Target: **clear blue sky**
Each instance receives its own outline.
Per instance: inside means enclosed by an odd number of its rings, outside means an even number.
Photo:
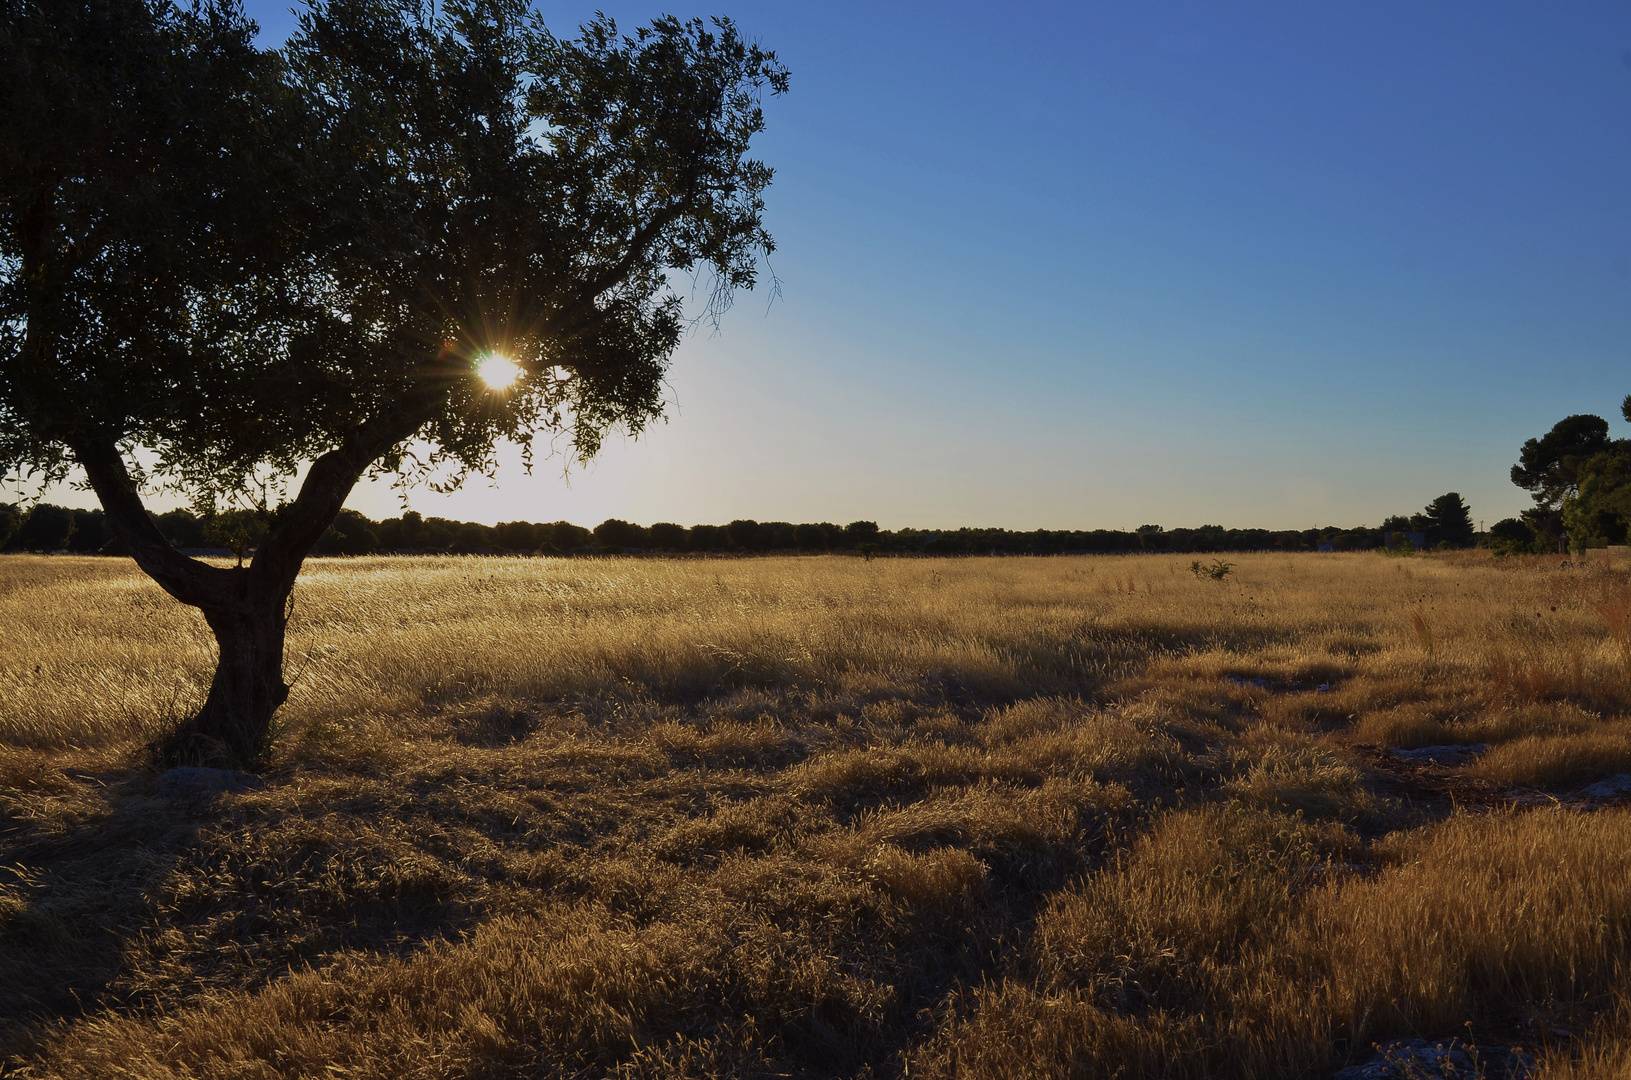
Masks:
[[[743,294],[717,334],[698,332],[676,354],[670,421],[636,443],[620,440],[567,484],[548,462],[529,480],[513,467],[453,498],[415,493],[421,512],[478,519],[678,521],[875,519],[884,525],[1033,527],[1370,524],[1457,489],[1488,522],[1528,505],[1505,476],[1520,443],[1571,412],[1598,412],[1626,435],[1617,407],[1631,385],[1631,6],[1623,3],[1085,4],[724,3],[702,9],[600,2],[626,27],[660,14],[728,14],[792,68],[793,92],[770,103],[759,154],[778,170],[768,201],[782,295]],[[250,1],[266,41],[280,41],[293,23],[284,3]],[[593,7],[547,2],[540,10],[561,34],[593,15]],[[396,512],[393,495],[375,486],[350,503],[375,516]]]

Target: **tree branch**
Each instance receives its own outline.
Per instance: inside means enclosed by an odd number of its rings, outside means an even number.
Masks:
[[[393,447],[409,439],[440,412],[452,380],[445,378],[422,388],[389,413],[371,418],[352,430],[337,447],[318,457],[312,464],[294,501],[282,508],[271,529],[258,548],[249,568],[252,597],[281,605],[298,574],[302,561],[336,518],[347,497],[368,468]]]
[[[575,333],[594,321],[590,316],[596,298],[623,279],[649,247],[671,223],[684,214],[688,208],[688,201],[668,206],[634,233],[624,257],[586,285],[570,303],[564,307],[557,321],[557,330],[564,334]]]
[[[182,554],[170,544],[149,515],[114,440],[94,437],[71,442],[73,457],[84,470],[117,537],[123,542],[141,569],[177,600],[202,609],[230,604],[241,590],[242,570],[214,567]]]

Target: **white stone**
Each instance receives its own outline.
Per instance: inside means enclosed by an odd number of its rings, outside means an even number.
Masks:
[[[1614,798],[1631,794],[1631,774],[1621,773],[1582,789],[1580,794],[1594,798]]]
[[[1438,745],[1407,749],[1394,748],[1387,751],[1388,755],[1398,761],[1419,764],[1458,765],[1471,758],[1479,756],[1488,749],[1488,744],[1475,744],[1473,745]]]

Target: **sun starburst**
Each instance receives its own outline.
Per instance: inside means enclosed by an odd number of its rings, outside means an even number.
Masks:
[[[510,388],[523,374],[521,368],[510,359],[500,354],[495,353],[489,355],[478,362],[476,366],[476,373],[489,388],[497,390]]]

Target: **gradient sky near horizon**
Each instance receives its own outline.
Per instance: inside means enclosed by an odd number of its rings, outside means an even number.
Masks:
[[[792,93],[767,103],[768,126],[755,151],[778,171],[767,201],[781,295],[742,294],[717,331],[698,329],[674,356],[669,419],[638,440],[614,439],[597,461],[563,479],[558,460],[525,477],[513,457],[493,485],[479,479],[453,497],[414,491],[413,509],[467,520],[678,521],[874,519],[886,527],[1128,528],[1142,524],[1296,527],[1374,523],[1455,489],[1487,523],[1529,505],[1506,476],[1520,443],[1571,412],[1595,412],[1629,435],[1618,411],[1631,379],[1631,6],[1620,3],[1119,4],[797,3],[720,0],[703,9],[596,0],[627,29],[658,14],[728,14],[792,69]],[[293,28],[285,2],[248,1],[269,45]],[[360,488],[348,505],[376,517],[398,513],[397,495],[379,483]],[[548,2],[539,7],[560,35],[592,16],[595,6]]]

